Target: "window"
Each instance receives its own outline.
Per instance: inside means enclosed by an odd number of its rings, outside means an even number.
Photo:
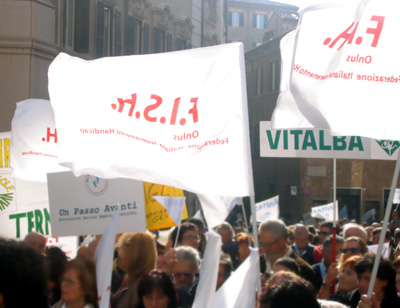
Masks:
[[[148,54],[149,52],[149,24],[145,23],[143,27],[143,54]]]
[[[270,65],[270,80],[269,85],[270,91],[275,91],[279,89],[280,75],[280,73],[277,68],[277,62],[272,62]]]
[[[256,96],[259,96],[263,94],[263,67],[258,67],[256,70],[256,76],[255,88],[256,86],[255,92]]]
[[[127,18],[126,32],[126,36],[125,53],[128,55],[136,55],[141,53],[142,30],[142,26],[141,22],[129,14]]]
[[[173,47],[172,49],[173,38],[172,40],[172,34],[168,32],[167,35],[167,50],[165,51],[172,51]]]
[[[240,12],[229,12],[228,20],[228,24],[229,26],[238,27],[244,27],[244,13]]]
[[[114,19],[113,8],[99,1],[97,4],[97,29],[96,52],[96,57],[102,57],[109,56],[113,55],[114,37]]]
[[[166,35],[165,31],[157,27],[154,27],[154,53],[158,53],[166,51]]]
[[[66,48],[68,48],[80,53],[89,53],[89,32],[90,0],[82,0],[78,1],[72,0],[62,0],[61,27],[61,45]]]
[[[185,50],[187,46],[187,45],[186,41],[180,38],[177,38],[177,50]]]
[[[260,29],[265,29],[267,25],[268,21],[268,17],[267,15],[259,14],[253,14],[253,28]]]

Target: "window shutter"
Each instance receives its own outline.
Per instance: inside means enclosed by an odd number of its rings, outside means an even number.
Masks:
[[[143,52],[144,54],[148,54],[149,52],[149,24],[145,23],[147,24],[144,24],[144,30],[143,47]]]
[[[257,14],[253,14],[253,28],[257,28]]]
[[[115,55],[117,56],[121,55],[122,51],[121,32],[121,12],[117,9],[115,12],[115,45],[114,49],[115,51]]]
[[[74,29],[74,51],[81,53],[89,53],[89,30],[90,2],[89,0],[80,0],[75,2],[75,9],[74,16],[75,14]]]
[[[239,25],[240,27],[244,27],[244,13],[240,12],[242,13],[239,13],[239,19],[240,17],[239,21]]]
[[[134,19],[132,16],[128,15],[127,17],[126,24],[125,47],[125,54],[128,55],[133,55],[134,53]]]
[[[232,18],[232,12],[229,12],[228,15],[228,26],[232,26],[233,23]]]
[[[96,43],[96,57],[99,58],[104,56],[104,3],[100,1],[97,4],[97,22]]]
[[[264,29],[268,28],[267,27],[268,21],[268,15],[264,15]]]

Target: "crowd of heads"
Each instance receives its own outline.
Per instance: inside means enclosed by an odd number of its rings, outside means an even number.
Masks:
[[[380,223],[365,227],[351,221],[336,228],[331,221],[324,221],[317,225],[305,225],[301,222],[288,226],[280,219],[270,219],[258,224],[260,275],[263,286],[258,298],[257,307],[279,308],[290,307],[338,307],[342,304],[348,307],[367,307],[399,307],[400,279],[400,261],[399,250],[400,230],[392,224],[384,236],[390,253],[380,259],[373,291],[373,302],[365,304],[363,296],[368,293],[376,254],[368,253],[378,242],[383,229]],[[111,285],[112,294],[110,302],[111,307],[172,308],[176,307],[189,308],[194,302],[207,240],[207,229],[200,219],[192,218],[177,228],[172,228],[164,242],[160,242],[159,231],[145,232],[118,235],[116,240]],[[0,307],[25,307],[34,301],[36,307],[98,307],[98,297],[96,283],[95,255],[101,236],[88,237],[79,248],[76,258],[70,260],[59,247],[46,247],[46,240],[40,233],[29,233],[21,242],[0,238]],[[242,221],[231,223],[225,222],[213,229],[221,236],[221,250],[215,291],[218,291],[237,269],[249,256],[256,243]],[[25,296],[19,296],[22,289]]]

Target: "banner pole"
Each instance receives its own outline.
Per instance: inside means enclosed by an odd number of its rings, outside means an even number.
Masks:
[[[336,214],[338,209],[338,205],[336,202],[336,158],[334,158],[333,161],[333,232],[332,251],[333,256],[332,258],[333,262],[336,262],[336,240],[337,228],[336,226],[337,222],[337,218]],[[333,283],[332,288],[332,293],[334,294],[336,290],[335,289],[335,283]]]
[[[258,231],[257,226],[257,221],[255,207],[255,197],[254,195],[250,195],[250,204],[252,219],[253,236],[254,240],[254,248],[259,249]],[[257,277],[257,284],[258,296],[260,296],[262,291],[261,284],[261,278],[259,274]],[[258,263],[258,265],[258,272],[260,269],[259,270],[260,267]]]
[[[391,188],[388,200],[384,219],[382,229],[380,236],[378,247],[371,276],[371,278],[368,290],[368,297],[371,298],[374,287],[375,282],[380,260],[382,253],[383,245],[385,236],[387,229],[393,203],[394,193],[395,193],[396,185],[398,181],[400,166],[400,156],[399,154],[396,163],[392,181]]]
[[[242,212],[244,216],[245,223],[248,236],[248,239],[249,247],[253,246],[251,244],[250,233],[249,226],[247,221],[247,217],[244,206],[243,201],[242,200],[241,209],[242,207]]]

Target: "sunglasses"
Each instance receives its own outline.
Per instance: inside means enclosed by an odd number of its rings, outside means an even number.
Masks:
[[[341,252],[344,254],[348,252],[349,250],[352,254],[356,254],[360,252],[360,249],[358,248],[344,248],[340,250],[342,251]]]
[[[330,235],[330,232],[322,231],[318,231],[318,234],[321,235],[327,236]]]

